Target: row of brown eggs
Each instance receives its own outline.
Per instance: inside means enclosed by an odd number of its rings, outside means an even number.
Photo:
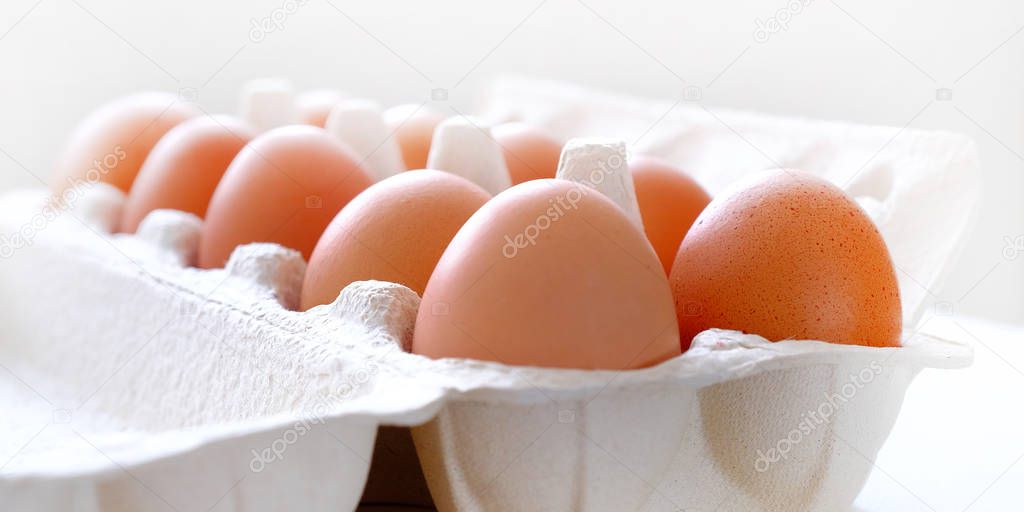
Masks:
[[[56,193],[81,182],[95,165],[114,153],[117,165],[104,165],[98,178],[129,193],[120,230],[132,233],[149,211],[168,208],[193,213],[205,220],[197,264],[205,269],[223,266],[235,246],[253,242],[274,242],[299,251],[309,262],[302,295],[302,310],[328,303],[350,282],[373,279],[405,284],[423,297],[412,350],[429,357],[464,357],[535,366],[620,369],[650,366],[685,351],[696,334],[712,327],[757,333],[771,340],[806,339],[879,346],[898,346],[901,327],[899,294],[892,262],[878,229],[854,201],[830,183],[797,170],[760,173],[711,198],[692,178],[662,160],[641,156],[630,160],[625,176],[635,194],[642,225],[590,184],[554,178],[566,159],[561,143],[536,127],[510,123],[487,131],[500,149],[504,180],[494,194],[443,167],[427,171],[428,159],[439,163],[437,133],[443,116],[419,107],[399,107],[381,113],[404,169],[420,169],[384,177],[324,126],[339,123],[341,94],[320,91],[295,98],[297,123],[257,133],[251,125],[231,116],[209,116],[165,93],[146,93],[115,101],[88,117],[73,136],[57,169]],[[455,135],[447,144],[478,143]]]

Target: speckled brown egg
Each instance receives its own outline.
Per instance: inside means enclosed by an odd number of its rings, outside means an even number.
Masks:
[[[758,174],[734,185],[713,200],[694,223],[680,246],[670,277],[684,351],[697,334],[709,328],[731,329],[760,335],[769,340],[806,339],[869,346],[899,346],[902,316],[896,273],[885,242],[873,222],[861,208],[839,188],[811,174],[790,170],[777,170]]]

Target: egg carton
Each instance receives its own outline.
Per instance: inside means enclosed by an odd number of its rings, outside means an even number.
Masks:
[[[23,190],[0,197],[0,312],[0,401],[7,412],[0,426],[0,502],[5,510],[351,510],[363,503],[425,505],[422,477],[438,510],[659,510],[846,510],[860,491],[897,416],[907,387],[922,368],[960,368],[972,362],[970,346],[907,330],[900,348],[872,348],[807,340],[770,343],[757,336],[716,329],[700,334],[686,353],[649,369],[625,371],[543,369],[467,360],[434,360],[407,353],[420,300],[415,293],[397,284],[371,281],[353,283],[331,304],[296,313],[305,263],[296,252],[269,243],[238,247],[224,270],[192,269],[201,223],[181,212],[156,211],[146,218],[136,235],[111,235],[124,197],[97,183],[66,211],[54,210],[42,190]],[[843,186],[877,222],[898,268],[906,326],[916,326],[928,288],[936,284],[959,248],[977,200],[977,158],[973,144],[960,135],[789,119],[596,93],[566,85],[503,78],[490,90],[484,119],[529,121],[562,136],[599,135],[623,138],[637,151],[666,157],[689,171],[713,192],[743,174],[775,166],[800,167]],[[16,247],[8,243],[13,232],[22,234]]]

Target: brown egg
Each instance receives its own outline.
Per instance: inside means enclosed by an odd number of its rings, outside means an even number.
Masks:
[[[492,133],[495,139],[501,147],[511,180],[513,185],[532,180],[555,177],[562,149],[562,145],[551,135],[542,129],[521,123],[507,123],[493,128]]]
[[[319,127],[292,125],[271,130],[257,137],[244,147],[227,169],[210,202],[199,250],[199,266],[205,268],[222,267],[237,245],[257,242],[273,242],[298,251],[308,259],[317,241],[334,216],[354,197],[371,184],[371,180],[341,143]]]
[[[461,228],[443,254],[425,289],[414,335],[413,352],[434,358],[455,357],[495,361],[514,365],[598,369],[621,369],[647,367],[679,354],[679,340],[670,290],[653,249],[618,206],[596,191],[566,180],[534,180],[505,190],[482,207]]]
[[[645,156],[639,156],[629,161],[629,166],[633,179],[639,207],[646,235],[653,246],[663,266],[666,275],[670,272],[681,241],[696,218],[711,201],[709,194],[692,178],[663,160]]]
[[[295,111],[298,123],[320,127],[324,127],[328,116],[333,108],[339,103],[349,98],[346,94],[338,91],[327,89],[322,89],[304,92],[296,96],[295,101]]]
[[[670,276],[684,351],[697,333],[710,328],[732,329],[760,335],[769,340],[804,339],[870,346],[899,346],[901,327],[901,306],[897,279],[887,247],[875,225],[857,204],[833,184],[801,171],[779,170],[756,174],[715,198],[698,218],[682,242]]]
[[[422,295],[427,282],[443,252],[455,234],[472,214],[490,199],[490,195],[477,185],[450,173],[431,170],[417,170],[396,175],[376,183],[351,201],[333,220],[319,241],[311,256],[302,293],[302,309],[332,302],[346,285],[358,280],[381,280],[402,284]]]
[[[155,145],[142,165],[125,204],[121,227],[122,232],[134,233],[146,215],[157,209],[174,209],[204,217],[211,198],[221,178],[231,162],[242,148],[255,136],[251,129],[235,118],[227,116],[201,116],[186,121],[173,128]]]
[[[198,114],[199,110],[172,94],[161,92],[147,92],[127,96],[105,104],[85,118],[74,131],[55,167],[52,190],[57,194],[83,183],[102,182],[118,188],[127,193],[130,189],[143,162],[153,147],[162,136],[179,123]]]
[[[383,115],[388,128],[396,139],[401,150],[403,159],[407,168],[413,170],[426,168],[427,157],[429,152],[434,131],[437,126],[444,118],[441,114],[435,112],[421,105],[400,105],[386,110]]]

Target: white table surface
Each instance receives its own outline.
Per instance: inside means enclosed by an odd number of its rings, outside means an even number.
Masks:
[[[875,461],[875,469],[855,505],[855,511],[945,512],[950,511],[1024,511],[1024,327],[1000,324],[970,318],[933,316],[926,320],[923,331],[945,338],[966,341],[975,347],[975,361],[972,367],[961,370],[926,370],[919,375],[908,390],[901,414],[888,440]]]

